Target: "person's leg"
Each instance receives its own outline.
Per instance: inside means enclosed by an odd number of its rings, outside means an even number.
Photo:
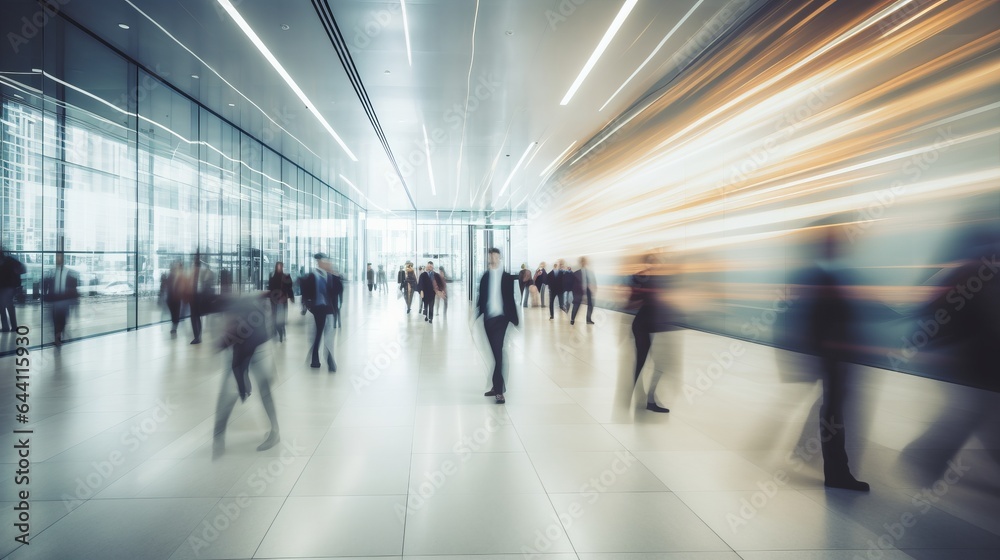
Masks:
[[[550,296],[549,307],[550,315],[550,319],[554,318],[555,292],[553,291]]]
[[[582,298],[574,298],[572,305],[571,319],[571,323],[575,322],[575,317],[576,317],[582,302]]]
[[[334,342],[332,338],[332,324],[336,324],[339,314],[339,310],[335,309],[328,315],[327,323],[328,323],[322,339],[323,349],[329,372],[336,372],[337,369],[334,357]]]
[[[314,340],[311,351],[311,367],[317,368],[320,367],[319,350],[322,343],[325,327],[327,313],[321,308],[315,306],[312,312],[314,317],[315,329]]]
[[[641,372],[647,359],[651,345],[651,334],[646,331],[637,324],[637,320],[632,323],[632,330],[634,338],[636,350],[636,361],[634,375],[634,380],[635,384],[639,384]]]
[[[504,339],[506,332],[507,323],[503,316],[491,319],[487,319],[484,323],[484,325],[489,343],[495,362],[492,378],[492,391],[498,396],[502,395],[505,390],[505,385],[503,377],[503,359],[502,355]]]
[[[16,328],[16,320],[9,320],[9,314],[13,307],[12,303],[13,295],[13,289],[9,288],[0,288],[0,327],[4,332],[12,330],[12,322],[13,324],[13,328]]]
[[[245,402],[246,398],[250,395],[252,389],[249,377],[249,367],[253,352],[253,348],[249,347],[245,344],[234,344],[232,348],[232,371],[237,384],[237,392],[241,400]]]
[[[843,413],[846,390],[844,364],[832,358],[821,358],[821,365],[823,372],[823,403],[820,408],[820,439],[824,464],[825,485],[835,487],[863,491],[869,491],[869,485],[854,478],[850,471],[846,449],[845,423]]]
[[[219,458],[224,451],[225,443],[225,432],[228,420],[238,398],[237,393],[235,378],[229,375],[225,375],[222,380],[222,384],[217,402],[217,407],[214,430],[213,453],[213,459]]]
[[[587,306],[587,318],[586,316],[587,323],[592,323],[593,303],[593,296],[592,291],[588,288],[586,292]]]
[[[428,322],[432,322],[434,317],[435,299],[435,294],[432,293],[427,296],[427,318]]]
[[[286,329],[288,310],[288,302],[286,301],[278,306],[277,313],[278,315],[276,323],[276,328],[279,335],[279,340],[284,341],[286,334]]]
[[[181,301],[173,298],[168,298],[167,303],[168,309],[170,313],[172,326],[171,330],[171,334],[176,334],[180,319],[180,313]]]
[[[646,408],[653,411],[667,413],[668,409],[657,404],[655,392],[659,382],[664,373],[678,374],[679,370],[681,346],[677,338],[678,333],[673,332],[652,333],[650,341],[650,353],[653,363],[653,369],[648,390],[647,391]]]
[[[190,319],[194,338],[193,338],[192,343],[199,343],[201,340],[202,329],[201,312],[201,304],[192,300],[190,307]]]
[[[265,441],[257,447],[257,451],[263,451],[272,447],[280,441],[280,433],[275,405],[271,391],[271,381],[276,370],[269,343],[265,343],[257,347],[253,355],[253,359],[250,365],[250,371],[256,382],[261,399],[270,424],[270,430]]]

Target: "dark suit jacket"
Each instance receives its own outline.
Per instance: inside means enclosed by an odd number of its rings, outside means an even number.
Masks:
[[[573,280],[570,288],[573,292],[574,296],[583,296],[583,273],[587,272],[589,273],[588,280],[588,286],[591,290],[593,292],[596,287],[596,281],[593,274],[583,269],[579,269],[572,273]]]
[[[442,290],[442,285],[441,276],[435,271],[431,273],[424,272],[420,277],[417,289],[425,294],[431,293],[435,293]]]
[[[547,283],[553,293],[559,293],[563,291],[563,279],[565,274],[564,270],[554,270],[547,273]]]
[[[339,276],[327,273],[325,298],[328,306],[335,310],[339,310],[343,294],[343,285]],[[302,278],[301,287],[303,301],[307,308],[311,311],[316,302],[317,292],[317,285],[315,272],[311,272]]]
[[[501,291],[503,302],[504,316],[508,321],[516,326],[519,322],[517,311],[517,304],[514,299],[514,287],[517,277],[504,271],[501,277]],[[487,310],[489,272],[485,272],[480,281],[479,292],[476,306],[477,312],[477,316],[486,314]]]
[[[76,299],[79,297],[78,291],[79,279],[74,271],[67,269],[67,273],[64,292],[60,294],[55,294],[55,276],[46,277],[43,282],[43,296],[46,301],[60,301]]]
[[[399,270],[397,276],[397,282],[399,286],[399,289],[402,290],[403,289],[403,285],[405,281],[405,271],[401,270]]]
[[[561,275],[562,285],[562,292],[572,292],[575,294],[576,287],[575,289],[576,281],[576,271],[569,273],[563,271]]]

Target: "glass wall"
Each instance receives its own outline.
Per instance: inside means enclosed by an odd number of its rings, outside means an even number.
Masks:
[[[196,255],[216,272],[219,292],[261,290],[279,259],[293,277],[312,266],[311,255],[319,251],[327,253],[349,281],[359,269],[361,236],[364,232],[361,208],[323,182],[60,18],[51,18],[40,34],[0,60],[0,159],[0,243],[10,256],[24,264],[27,272],[15,297],[18,322],[31,328],[33,344],[53,341],[49,306],[39,298],[44,277],[52,274],[57,251],[64,250],[66,266],[80,276],[80,301],[69,317],[66,340],[140,327],[169,319],[160,297],[160,283],[174,261],[189,265]],[[30,18],[34,2],[15,2],[10,7]],[[4,37],[20,16],[13,13],[0,27]],[[0,337],[0,354],[13,348],[13,336]]]

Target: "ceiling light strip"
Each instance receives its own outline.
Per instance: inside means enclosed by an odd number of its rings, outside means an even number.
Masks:
[[[432,192],[432,196],[436,196],[436,188],[433,173],[431,159],[431,154],[428,137],[425,125],[422,125],[428,171]]]
[[[695,11],[705,0],[698,0],[692,7],[663,38],[650,54],[639,66],[619,87],[600,108],[599,111],[603,110],[645,66],[657,53],[669,39],[679,28]]]
[[[560,103],[560,105],[567,105],[578,89],[589,74],[636,4],[638,0],[626,0],[622,7],[576,79],[573,83]]]
[[[539,175],[541,177],[546,175],[558,162],[562,160],[563,156],[578,142],[574,140],[570,145],[559,154]]]
[[[358,159],[332,127],[320,113],[300,88],[236,9],[229,0],[217,0],[229,15],[283,79],[286,83],[306,106],[306,107],[329,133],[353,161],[358,161]]]
[[[410,36],[408,26],[408,18],[405,0],[400,0],[401,7],[403,19],[404,31],[408,63],[412,68],[412,58],[410,40]]]
[[[168,37],[190,54],[224,83],[255,108],[269,121],[301,145],[308,151],[318,158],[320,156],[314,152],[303,142],[283,127],[271,117],[259,106],[250,99],[189,48],[185,45],[151,17],[140,9],[130,0],[125,0],[129,5],[158,28]]]
[[[509,186],[514,176],[518,171],[531,150],[537,145],[537,142],[532,142],[526,149],[505,182],[497,196],[501,198]]]

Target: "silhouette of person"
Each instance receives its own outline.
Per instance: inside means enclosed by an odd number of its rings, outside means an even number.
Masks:
[[[857,480],[850,471],[846,446],[846,420],[844,416],[845,405],[850,397],[847,373],[852,351],[856,344],[854,339],[858,318],[853,303],[845,288],[852,284],[845,266],[841,265],[842,247],[840,239],[845,233],[842,226],[828,219],[813,224],[813,236],[806,245],[814,263],[799,273],[794,281],[796,300],[788,319],[786,340],[792,340],[794,349],[813,356],[823,384],[822,402],[820,409],[820,436],[825,482],[827,487],[861,491],[869,491],[870,487],[868,483]]]

